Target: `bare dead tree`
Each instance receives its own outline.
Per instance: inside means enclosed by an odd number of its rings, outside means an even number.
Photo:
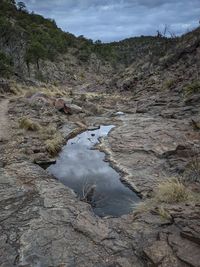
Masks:
[[[171,38],[176,38],[177,37],[174,31],[171,30],[171,26],[169,24],[165,24],[164,27],[163,32],[162,30],[162,35],[165,37],[169,34]]]

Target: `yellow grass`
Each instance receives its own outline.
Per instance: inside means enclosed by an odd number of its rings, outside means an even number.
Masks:
[[[63,144],[63,138],[61,134],[55,134],[53,138],[48,140],[45,142],[46,148],[47,152],[53,156],[57,155],[61,149]]]
[[[177,178],[173,178],[164,182],[159,185],[156,191],[155,198],[157,201],[165,203],[177,203],[186,201],[189,197],[189,193],[187,189],[184,185],[184,184],[180,182]]]
[[[35,122],[28,118],[24,117],[19,120],[19,124],[20,128],[31,131],[37,131],[41,128],[39,124],[36,122]]]

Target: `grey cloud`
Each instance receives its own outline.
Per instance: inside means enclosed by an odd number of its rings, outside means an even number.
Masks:
[[[162,30],[165,24],[170,25],[171,30],[177,34],[180,34],[198,25],[198,21],[200,17],[200,0],[181,0],[177,1],[173,0],[44,0],[24,0],[29,9],[48,17],[55,19],[59,27],[66,31],[74,33],[76,35],[83,35],[94,40],[99,39],[106,41],[112,41],[138,35],[155,35],[157,29]]]

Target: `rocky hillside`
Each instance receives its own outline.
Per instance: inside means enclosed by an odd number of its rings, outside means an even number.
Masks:
[[[0,81],[0,266],[85,267],[200,267],[200,115],[200,84],[199,80],[200,38],[200,28],[178,38],[152,37],[139,37],[109,44],[88,40],[81,36],[77,38],[71,34],[62,32],[53,21],[32,13],[28,13],[23,3],[16,5],[13,0],[0,0],[0,78],[10,79],[9,83]],[[98,129],[103,125],[115,126],[106,138],[101,138],[91,151],[101,152],[101,160],[118,173],[122,183],[141,197],[140,205],[128,197],[133,211],[120,217],[106,216],[100,217],[94,214],[94,209],[103,205],[101,201],[95,203],[88,193],[80,197],[71,189],[44,169],[50,165],[58,162],[58,154],[73,136],[82,144],[78,134],[88,132],[87,139],[91,144],[96,133],[90,134],[91,129]],[[87,191],[87,179],[96,175],[84,164],[88,174],[83,177],[83,194]],[[71,181],[75,172],[85,173],[80,167],[79,160],[72,153],[68,154],[77,161],[72,169]],[[108,173],[102,167],[102,174],[107,180],[104,187],[111,187]],[[81,145],[81,158],[88,158]],[[116,188],[115,192],[121,204],[121,195]],[[106,192],[100,200],[110,197]],[[91,188],[96,188],[97,183],[93,182]],[[68,161],[65,168],[70,169]],[[9,90],[15,94],[6,94]]]
[[[104,44],[99,41],[94,42],[85,38],[82,36],[76,37],[72,34],[64,32],[58,28],[55,21],[33,13],[29,13],[23,3],[17,4],[12,0],[2,0],[0,4],[0,77],[14,77],[21,81],[29,81],[34,82],[39,81],[50,84],[61,84],[79,85],[94,90],[116,88],[116,87],[124,90],[140,90],[143,86],[150,87],[154,86],[159,89],[167,86],[171,87],[179,82],[179,76],[181,72],[185,74],[185,80],[190,79],[192,82],[198,80],[198,59],[199,29],[178,38],[167,38],[161,35],[155,36],[144,36],[131,38],[116,42]],[[187,67],[191,63],[190,71],[186,71]]]
[[[112,49],[114,49],[116,57],[118,62],[126,66],[127,67],[131,65],[136,63],[141,60],[145,61],[149,58],[151,61],[155,63],[157,59],[165,55],[168,50],[173,47],[176,42],[176,38],[168,38],[164,36],[160,35],[156,36],[144,36],[129,38],[118,42],[114,42],[109,44]]]
[[[111,47],[106,45],[102,45],[98,42],[94,42],[81,36],[77,38],[72,34],[64,32],[56,26],[56,22],[50,19],[46,19],[39,15],[27,12],[25,5],[16,5],[14,0],[3,0],[0,4],[0,76],[5,77],[15,76],[19,79],[24,79],[39,80],[46,83],[65,82],[76,80],[82,81],[89,80],[91,72],[94,77],[102,74],[104,75],[112,73],[114,61]]]
[[[157,90],[174,89],[178,90],[183,94],[189,94],[200,90],[199,78],[200,70],[199,62],[200,54],[200,28],[198,28],[193,31],[186,34],[178,38],[163,40],[163,43],[160,48],[161,52],[156,54],[152,51],[139,58],[123,71],[115,77],[112,80],[111,84],[113,88],[117,88],[123,90],[129,90],[136,93],[136,94],[146,89],[151,90]]]

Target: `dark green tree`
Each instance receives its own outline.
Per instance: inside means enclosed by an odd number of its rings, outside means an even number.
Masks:
[[[17,3],[17,7],[19,11],[27,11],[25,3],[20,1],[20,2]]]
[[[9,77],[9,76],[12,72],[12,61],[10,57],[1,51],[0,52],[0,76]]]
[[[36,63],[37,65],[38,71],[39,69],[39,60],[41,59],[45,59],[46,57],[46,51],[43,45],[37,41],[33,40],[29,45],[26,52],[26,61],[28,69],[29,69],[29,64],[32,63]]]

